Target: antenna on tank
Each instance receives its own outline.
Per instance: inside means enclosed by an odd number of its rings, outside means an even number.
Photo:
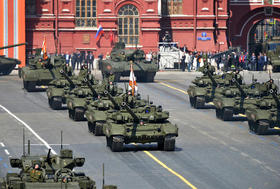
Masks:
[[[28,140],[28,150],[27,154],[30,155],[30,140]]]

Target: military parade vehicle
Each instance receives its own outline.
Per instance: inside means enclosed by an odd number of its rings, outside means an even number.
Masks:
[[[81,157],[73,157],[73,151],[68,149],[63,149],[61,144],[61,149],[59,155],[51,155],[51,150],[50,148],[47,155],[30,155],[30,140],[28,143],[28,152],[26,155],[24,149],[23,155],[19,158],[10,158],[10,164],[12,168],[19,168],[21,171],[18,173],[7,173],[6,178],[0,178],[0,185],[1,189],[41,189],[45,188],[52,189],[96,189],[96,182],[87,176],[82,172],[75,172],[74,169],[76,167],[82,167],[85,162],[85,158]],[[115,189],[118,187],[111,185],[103,185],[103,189]]]
[[[112,113],[120,110],[121,108],[120,103],[125,102],[131,107],[138,107],[136,108],[142,107],[146,105],[148,101],[144,100],[141,100],[140,93],[136,96],[129,95],[128,92],[124,93],[123,94],[119,87],[117,93],[113,91],[109,91],[105,90],[104,93],[104,97],[95,101],[94,101],[89,105],[85,114],[88,121],[88,126],[89,132],[93,133],[95,136],[99,136],[104,134],[103,131],[103,126],[105,122],[106,124],[107,117]]]
[[[270,62],[273,68],[273,72],[279,72],[280,70],[280,37],[273,37],[271,40],[267,41],[263,44],[263,48],[264,52],[266,52]]]
[[[255,80],[251,84],[247,85],[241,85],[237,82],[235,78],[233,78],[232,81],[236,86],[236,88],[233,87],[224,89],[223,93],[223,96],[216,97],[213,101],[216,108],[216,114],[217,118],[219,118],[225,121],[227,121],[232,120],[233,116],[233,115],[244,114],[246,109],[252,106],[257,103],[257,99],[262,97],[264,96],[268,96],[269,94],[270,89],[274,89],[277,86],[269,82],[264,83],[260,83]]]
[[[221,75],[214,75],[214,71],[213,67],[208,64],[206,64],[203,68],[202,73],[203,71],[204,76],[200,77],[201,78],[197,77],[192,83],[196,85],[190,85],[187,91],[189,96],[189,100],[192,107],[197,108],[204,108],[206,103],[212,102],[214,98],[220,94],[224,88],[225,87],[229,86],[232,84],[231,80],[232,78],[236,78],[239,82],[242,82],[242,78],[240,74],[232,72],[230,73],[225,73]]]
[[[66,98],[66,102],[68,110],[69,116],[69,117],[75,121],[81,121],[85,120],[84,114],[87,109],[88,105],[92,102],[102,97],[101,96],[100,94],[103,94],[104,90],[117,91],[118,89],[116,85],[112,82],[107,82],[110,81],[105,79],[100,83],[93,82],[88,79],[89,78],[85,78],[83,79],[84,85],[77,87],[70,91],[69,92]]]
[[[119,105],[117,101],[124,95],[122,88],[117,88],[114,84],[113,86],[112,84],[113,88],[104,90],[104,92],[98,94],[100,98],[96,100],[91,102],[87,107],[87,109],[85,113],[88,123],[88,128],[89,132],[94,134],[95,136],[99,136],[103,135],[103,124],[106,122],[107,114],[108,113],[114,110],[120,110]]]
[[[17,59],[5,57],[4,55],[0,55],[0,75],[9,75],[15,67],[16,65],[20,64],[20,61]],[[0,47],[0,50],[4,49],[11,48],[23,45],[25,45],[28,43],[20,43],[22,44],[18,44],[6,46]]]
[[[36,56],[33,61],[29,61],[29,66],[23,67],[20,72],[20,76],[22,77],[23,81],[23,85],[25,89],[29,92],[35,91],[36,87],[37,86],[44,85],[48,85],[52,80],[57,78],[61,78],[61,74],[59,72],[62,68],[65,62],[64,58],[61,56],[51,56],[51,57],[44,60],[44,59],[39,56]]]
[[[270,89],[270,96],[262,97],[264,98],[259,99],[255,105],[247,109],[246,110],[246,114],[248,121],[249,129],[253,132],[259,135],[261,135],[266,134],[269,128],[273,128],[277,126],[279,126],[280,120],[279,113],[280,109],[280,105],[279,96],[277,93],[277,90]]]
[[[165,151],[175,151],[175,139],[178,135],[178,129],[177,125],[173,125],[167,120],[169,117],[169,112],[163,111],[161,106],[156,107],[155,105],[143,107],[141,113],[139,110],[136,112],[131,108],[124,102],[121,103],[122,109],[113,113],[108,117],[106,122],[103,126],[103,132],[106,137],[107,146],[110,147],[113,152],[123,151],[124,147],[124,144],[135,143],[147,143],[158,142],[158,148]]]
[[[112,50],[110,55],[110,59],[105,60],[101,60],[100,64],[100,68],[102,72],[103,75],[105,75],[109,73],[109,72],[113,72],[115,76],[115,81],[119,81],[121,76],[129,76],[130,72],[130,64],[132,64],[134,73],[137,79],[137,81],[146,82],[153,82],[157,71],[158,71],[158,66],[157,62],[153,57],[152,61],[146,61],[145,58],[145,54],[143,50],[139,49],[131,50],[133,49],[125,49],[125,44],[121,42],[117,43],[116,44]]]
[[[78,76],[74,75],[73,71],[71,67],[67,67],[64,69],[60,69],[60,74],[64,77],[52,80],[49,84],[47,91],[48,101],[51,108],[57,110],[62,109],[62,105],[66,103],[66,99],[67,95],[70,91],[76,87],[83,85],[85,85],[83,82],[84,77],[88,78],[88,80],[92,83],[93,83],[97,84],[98,82],[94,77],[93,75],[88,73],[88,69],[81,69]]]

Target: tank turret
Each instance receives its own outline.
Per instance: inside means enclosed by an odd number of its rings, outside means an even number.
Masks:
[[[61,75],[69,82],[71,90],[72,89],[76,87],[76,85],[70,77],[66,74],[64,70],[61,69],[60,72]]]

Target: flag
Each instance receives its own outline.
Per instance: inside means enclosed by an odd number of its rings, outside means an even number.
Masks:
[[[48,58],[46,48],[46,37],[44,37],[44,40],[42,46],[41,54],[44,60],[46,60]]]
[[[111,32],[110,37],[110,43],[112,44],[114,40],[114,36],[113,32]]]
[[[101,24],[98,28],[97,32],[95,36],[96,41],[99,41],[100,38],[104,32],[102,27]]]
[[[132,90],[132,96],[134,96],[134,93],[137,92],[138,89],[135,76],[134,75],[132,64],[131,62],[130,67],[130,71],[129,86],[129,90]]]

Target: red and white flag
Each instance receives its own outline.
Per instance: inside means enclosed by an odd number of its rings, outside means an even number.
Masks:
[[[46,48],[46,37],[44,37],[44,40],[42,46],[41,55],[42,55],[44,60],[46,60],[48,58]]]
[[[133,91],[132,92],[132,96],[134,96],[135,92],[137,92],[138,89],[135,76],[133,70],[132,64],[130,64],[130,71],[129,86],[129,90]]]

